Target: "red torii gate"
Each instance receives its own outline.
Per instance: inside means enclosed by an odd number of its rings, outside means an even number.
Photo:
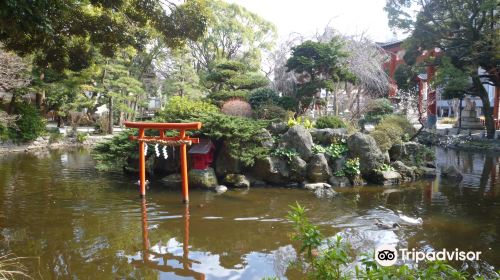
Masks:
[[[145,151],[145,143],[153,143],[171,146],[180,146],[180,156],[181,172],[182,186],[183,202],[188,203],[189,199],[187,161],[187,156],[186,145],[190,145],[194,143],[199,143],[199,139],[186,136],[186,130],[197,130],[201,128],[201,122],[185,123],[162,123],[140,122],[124,122],[124,125],[128,128],[137,128],[139,131],[138,136],[130,136],[130,140],[137,140],[139,143],[139,165],[140,187],[140,193],[141,197],[145,197],[146,191]],[[159,136],[145,136],[145,129],[152,129],[159,130]],[[174,137],[165,137],[165,130],[170,130],[179,130],[179,135]]]

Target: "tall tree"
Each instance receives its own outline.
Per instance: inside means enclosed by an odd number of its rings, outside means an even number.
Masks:
[[[488,94],[483,85],[488,84],[498,87],[500,83],[500,43],[499,28],[500,16],[498,0],[387,0],[385,9],[388,13],[389,23],[392,27],[401,29],[411,34],[406,41],[407,50],[405,61],[410,64],[416,64],[416,57],[424,50],[441,49],[443,55],[429,60],[424,63],[438,66],[438,74],[449,76],[439,80],[444,88],[453,87],[448,92],[457,92],[464,91],[474,96],[478,96],[482,101],[488,138],[494,138],[495,129],[491,105]],[[460,91],[456,91],[456,86],[447,81],[454,80],[462,76],[471,80],[470,84],[459,83],[464,87]],[[416,9],[416,14],[411,12]],[[444,64],[446,60],[450,64]]]
[[[189,45],[193,56],[196,60],[198,69],[207,70],[215,65],[218,61],[238,59],[249,65],[256,67],[260,66],[261,54],[261,50],[270,50],[273,45],[276,38],[276,31],[274,25],[255,14],[236,4],[230,4],[220,0],[208,0],[208,7],[212,13],[205,36],[200,40],[190,41]]]
[[[187,39],[196,39],[204,33],[206,25],[207,15],[205,7],[201,1],[195,0],[188,0],[182,5],[166,4],[158,0],[147,1],[143,0],[46,0],[38,1],[23,0],[19,1],[0,1],[0,40],[4,45],[6,49],[14,51],[22,56],[33,53],[37,55],[35,62],[42,68],[49,67],[59,71],[66,69],[76,71],[89,67],[96,51],[106,57],[112,57],[119,48],[131,46],[137,49],[142,49],[147,45],[148,41],[154,30],[162,34],[168,45],[174,47],[182,44]]]
[[[297,46],[292,48],[292,54],[286,64],[288,71],[293,71],[297,74],[303,77],[297,91],[297,99],[301,102],[302,111],[309,106],[315,95],[319,90],[324,88],[333,91],[334,84],[338,82],[353,79],[352,75],[347,69],[345,58],[349,56],[344,47],[344,43],[341,38],[336,37],[325,43],[321,42],[307,41]],[[335,115],[339,111],[335,109]]]

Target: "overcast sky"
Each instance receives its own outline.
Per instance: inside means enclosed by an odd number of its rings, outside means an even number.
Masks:
[[[385,0],[226,0],[227,2],[236,3],[257,14],[276,25],[280,38],[287,38],[289,33],[297,32],[303,35],[309,36],[322,31],[326,25],[330,22],[330,26],[338,30],[343,34],[352,35],[364,32],[373,40],[379,42],[390,41],[393,37],[392,33],[388,25],[387,15],[384,11]]]

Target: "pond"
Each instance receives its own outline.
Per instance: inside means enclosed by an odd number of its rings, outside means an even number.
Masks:
[[[182,204],[180,191],[166,190],[154,181],[144,202],[138,196],[137,178],[117,173],[97,173],[89,152],[84,150],[43,152],[38,154],[16,154],[0,156],[0,255],[12,253],[19,257],[35,279],[258,279],[274,276],[291,279],[301,279],[300,273],[289,265],[296,255],[297,244],[290,241],[291,225],[285,218],[290,205],[297,201],[309,209],[308,215],[329,237],[339,233],[347,237],[355,250],[362,252],[373,250],[377,244],[390,241],[400,246],[425,250],[456,249],[482,251],[480,262],[455,264],[485,274],[500,269],[500,167],[498,155],[448,151],[437,149],[438,165],[457,165],[464,174],[464,180],[459,184],[438,178],[396,187],[370,187],[338,189],[340,195],[332,199],[318,199],[310,191],[273,187],[231,191],[221,195],[210,192],[192,190],[189,208]],[[397,229],[379,229],[375,224],[378,220],[402,225]],[[406,221],[417,218],[423,219],[422,225]]]

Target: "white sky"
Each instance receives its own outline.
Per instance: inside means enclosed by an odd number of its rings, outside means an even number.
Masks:
[[[330,26],[338,30],[343,34],[350,35],[365,33],[373,40],[379,42],[390,41],[393,37],[392,33],[388,25],[387,15],[383,9],[385,5],[385,0],[226,0],[227,2],[236,3],[244,7],[276,25],[280,38],[285,39],[291,32],[297,32],[306,36],[311,36],[317,32],[321,33],[330,21]]]

